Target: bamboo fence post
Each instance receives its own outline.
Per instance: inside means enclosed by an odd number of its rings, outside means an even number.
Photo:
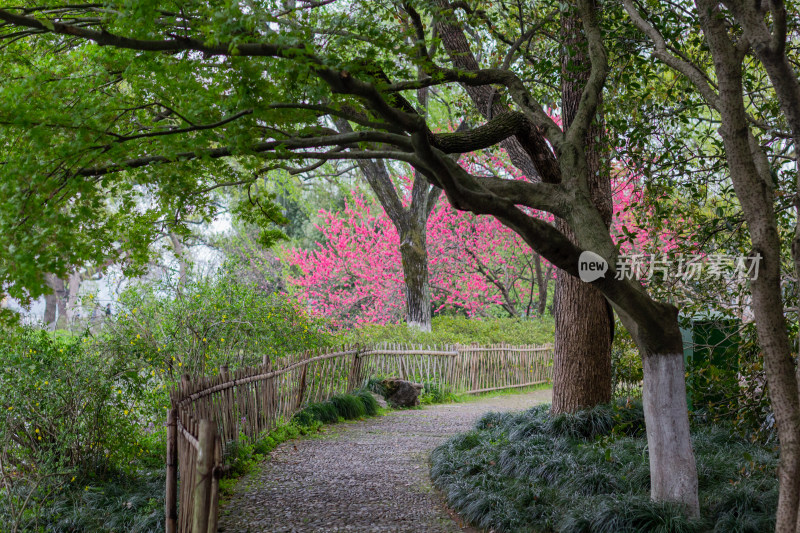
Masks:
[[[265,427],[267,430],[271,429],[271,423],[274,416],[275,403],[274,396],[275,391],[273,385],[274,377],[264,379],[262,390],[264,395],[263,402],[265,413],[264,412]],[[262,359],[263,372],[268,373],[272,371],[272,365],[269,357],[266,353]]]
[[[228,429],[228,434],[224,435],[225,440],[229,439],[238,440],[238,421],[234,411],[234,394],[233,389],[229,389],[223,392],[221,400],[222,406],[221,406],[223,427]],[[219,367],[219,376],[222,383],[230,381],[231,377],[227,363]]]
[[[214,440],[214,465],[212,469],[211,493],[210,496],[209,515],[207,533],[217,533],[219,497],[219,468],[222,464],[222,457],[221,442],[217,434]]]
[[[445,365],[446,370],[444,374],[450,391],[454,392],[456,387],[455,378],[456,373],[455,370],[456,369],[455,364],[458,354],[457,348],[453,346],[454,347],[450,347],[451,351],[455,351],[457,355],[453,356],[448,356],[445,360]]]
[[[502,376],[508,376],[505,381],[510,382],[511,380],[511,362],[509,357],[510,353],[507,344],[503,343],[503,357],[500,364],[499,373]]]
[[[359,378],[360,354],[360,346],[356,346],[355,351],[353,355],[350,372],[349,377],[348,375],[347,391],[351,391],[355,389]]]
[[[306,386],[306,378],[308,366],[307,361],[302,368],[299,387],[298,392],[296,407],[298,409],[301,407]]]
[[[197,475],[193,495],[193,508],[192,533],[208,532],[209,516],[211,511],[212,474],[213,476],[216,435],[216,426],[214,422],[203,418],[200,422],[198,434],[199,451],[197,459]]]
[[[167,424],[168,431],[167,436],[166,465],[166,492],[165,503],[166,525],[166,533],[176,533],[178,513],[177,508],[177,464],[178,460],[177,437],[177,409],[173,407],[168,411]]]
[[[398,360],[400,369],[401,379],[407,380],[407,374],[405,362],[405,358],[401,355],[397,355]],[[399,351],[400,347],[398,344],[392,347],[395,351]]]

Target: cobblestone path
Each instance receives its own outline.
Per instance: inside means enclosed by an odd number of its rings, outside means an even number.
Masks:
[[[325,427],[321,436],[290,441],[276,448],[260,470],[245,477],[238,483],[233,497],[222,510],[219,531],[259,533],[301,532],[452,533],[471,530],[460,525],[451,517],[442,500],[430,485],[428,459],[430,451],[454,434],[468,430],[481,415],[489,411],[520,410],[551,400],[551,390],[541,390],[530,393],[507,395],[455,404],[434,405],[420,410],[394,411],[385,416]]]

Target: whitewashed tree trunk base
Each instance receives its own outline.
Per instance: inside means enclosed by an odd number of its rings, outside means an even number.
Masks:
[[[644,410],[647,426],[647,439],[650,458],[651,496],[653,500],[674,502],[684,505],[691,516],[699,517],[698,494],[698,483],[694,453],[691,446],[689,422],[687,415],[688,408],[686,398],[685,373],[683,353],[657,354],[644,356],[644,383],[643,396]]]

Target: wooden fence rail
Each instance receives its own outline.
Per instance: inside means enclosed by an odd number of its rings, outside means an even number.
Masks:
[[[476,393],[545,383],[552,379],[552,346],[511,346],[502,344],[487,346],[423,346],[386,343],[367,347],[357,345],[297,354],[274,361],[265,356],[261,365],[231,371],[223,365],[216,376],[191,378],[185,374],[180,384],[171,394],[171,408],[168,414],[166,505],[166,533],[213,533],[217,529],[219,479],[225,468],[226,460],[243,437],[250,440],[288,420],[305,406],[360,387],[372,376],[394,376],[439,387],[457,393]]]

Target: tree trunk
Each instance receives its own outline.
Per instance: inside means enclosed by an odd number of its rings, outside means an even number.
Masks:
[[[672,305],[654,301],[642,293],[648,301],[638,297],[623,308],[615,303],[617,313],[639,348],[643,363],[643,404],[646,424],[651,486],[651,498],[655,501],[666,501],[681,504],[692,517],[699,517],[698,479],[695,459],[691,441],[686,394],[683,342],[678,323],[678,309]]]
[[[800,399],[798,393],[797,367],[794,361],[782,304],[781,273],[781,246],[773,204],[774,198],[770,176],[759,169],[753,157],[752,136],[747,125],[743,105],[722,105],[722,125],[720,129],[735,191],[741,203],[753,247],[753,253],[761,256],[757,278],[751,281],[752,304],[760,346],[763,352],[765,370],[781,449],[779,471],[779,496],[776,531],[789,533],[798,529],[800,498]]]
[[[50,293],[45,295],[45,309],[43,321],[49,326],[56,327],[56,321],[66,316],[65,301],[65,295],[66,293],[64,280],[52,274],[48,274],[46,277],[47,284],[51,291]]]
[[[44,295],[45,303],[45,309],[43,318],[43,322],[48,325],[51,325],[56,321],[57,307],[56,278],[53,274],[48,274],[46,277],[47,284],[50,288],[51,292]]]
[[[553,376],[553,401],[551,409],[552,413],[573,412],[610,401],[612,384],[610,351],[612,338],[607,303],[602,294],[591,286],[559,270],[556,280],[554,300],[555,334]]]
[[[775,303],[781,301],[780,244],[774,214],[753,204],[747,211],[748,227],[762,217],[761,229],[752,238],[755,249],[761,251],[766,245],[776,252],[764,258],[764,275],[752,283],[751,288],[760,344],[764,347],[764,356],[771,402],[775,416],[781,450],[779,473],[779,499],[776,517],[776,532],[800,532],[800,370],[794,361],[783,308]],[[786,36],[779,28],[786,24],[787,12],[783,1],[760,4],[741,2],[732,10],[743,27],[744,33],[766,70],[781,106],[782,111],[792,131],[795,156],[796,185],[795,190],[795,230],[791,245],[795,276],[800,281],[800,190],[800,83],[787,53]],[[751,134],[748,139],[756,166],[762,175],[760,181],[769,185],[754,188],[743,180],[752,179],[743,167],[741,175],[743,194],[766,197],[758,200],[762,203],[773,198],[769,163]],[[767,26],[764,10],[767,6],[772,15],[771,28]],[[727,135],[735,136],[735,129],[731,128]],[[800,283],[795,284],[800,298]]]
[[[427,332],[431,331],[431,302],[429,282],[428,260],[425,227],[405,229],[400,236],[401,240],[400,249],[404,275],[407,310],[407,323],[410,328]]]
[[[792,350],[784,312],[781,282],[781,243],[774,206],[775,192],[767,158],[751,131],[745,109],[742,62],[735,42],[731,41],[727,26],[722,23],[717,3],[705,0],[698,3],[698,10],[705,37],[713,56],[719,91],[718,108],[722,122],[719,132],[722,138],[735,192],[741,204],[752,243],[753,253],[762,256],[757,277],[751,281],[752,303],[759,343],[763,351],[764,365],[780,444],[779,497],[775,530],[782,533],[800,532],[800,391],[800,379]],[[760,42],[754,47],[766,68],[781,103],[784,114],[792,127],[795,140],[800,136],[800,105],[797,101],[800,90],[795,74],[785,57],[784,45],[773,49],[769,43]],[[744,16],[745,28],[750,32],[753,20]],[[751,13],[760,23],[764,24],[764,14]],[[742,3],[738,14],[747,15],[747,11],[740,11],[748,4]],[[779,2],[771,6],[784,9]],[[751,34],[747,38],[752,41],[755,35]]]
[[[612,384],[611,371],[611,345],[613,338],[613,315],[605,298],[597,289],[560,270],[557,274],[554,297],[555,334],[552,413],[570,412],[610,401]],[[590,69],[580,18],[573,12],[562,17],[563,52],[562,59],[562,118],[565,130],[570,126],[575,116]],[[600,156],[602,148],[600,140],[604,134],[602,114],[598,112],[598,117],[586,135],[585,150],[590,177],[589,182],[592,199],[607,226],[611,220],[611,193],[608,173],[604,171]],[[558,218],[556,227],[572,241],[577,242],[573,233],[566,222]]]
[[[440,189],[430,186],[425,178],[415,171],[410,205],[404,207],[385,163],[379,160],[359,160],[358,165],[370,187],[400,236],[400,249],[404,275],[407,310],[407,324],[410,329],[430,332],[432,327],[431,298],[429,283],[428,256],[426,246],[426,229],[428,217],[432,211],[441,193]],[[347,120],[339,119],[334,122],[341,131],[353,131]]]
[[[179,264],[179,276],[177,288],[178,295],[180,294],[185,286],[187,281],[188,269],[188,263],[184,254],[184,247],[178,235],[171,231],[169,235],[173,248],[173,252]]]
[[[67,283],[67,290],[65,304],[65,316],[67,324],[72,323],[78,304],[78,293],[83,280],[82,276],[78,271],[74,271],[69,275]]]
[[[650,472],[651,498],[656,501],[669,501],[682,503],[692,516],[699,516],[698,483],[695,460],[691,443],[686,392],[682,343],[676,319],[670,329],[674,329],[675,342],[674,351],[666,353],[643,353],[644,386],[643,391],[643,404],[646,422]]]

